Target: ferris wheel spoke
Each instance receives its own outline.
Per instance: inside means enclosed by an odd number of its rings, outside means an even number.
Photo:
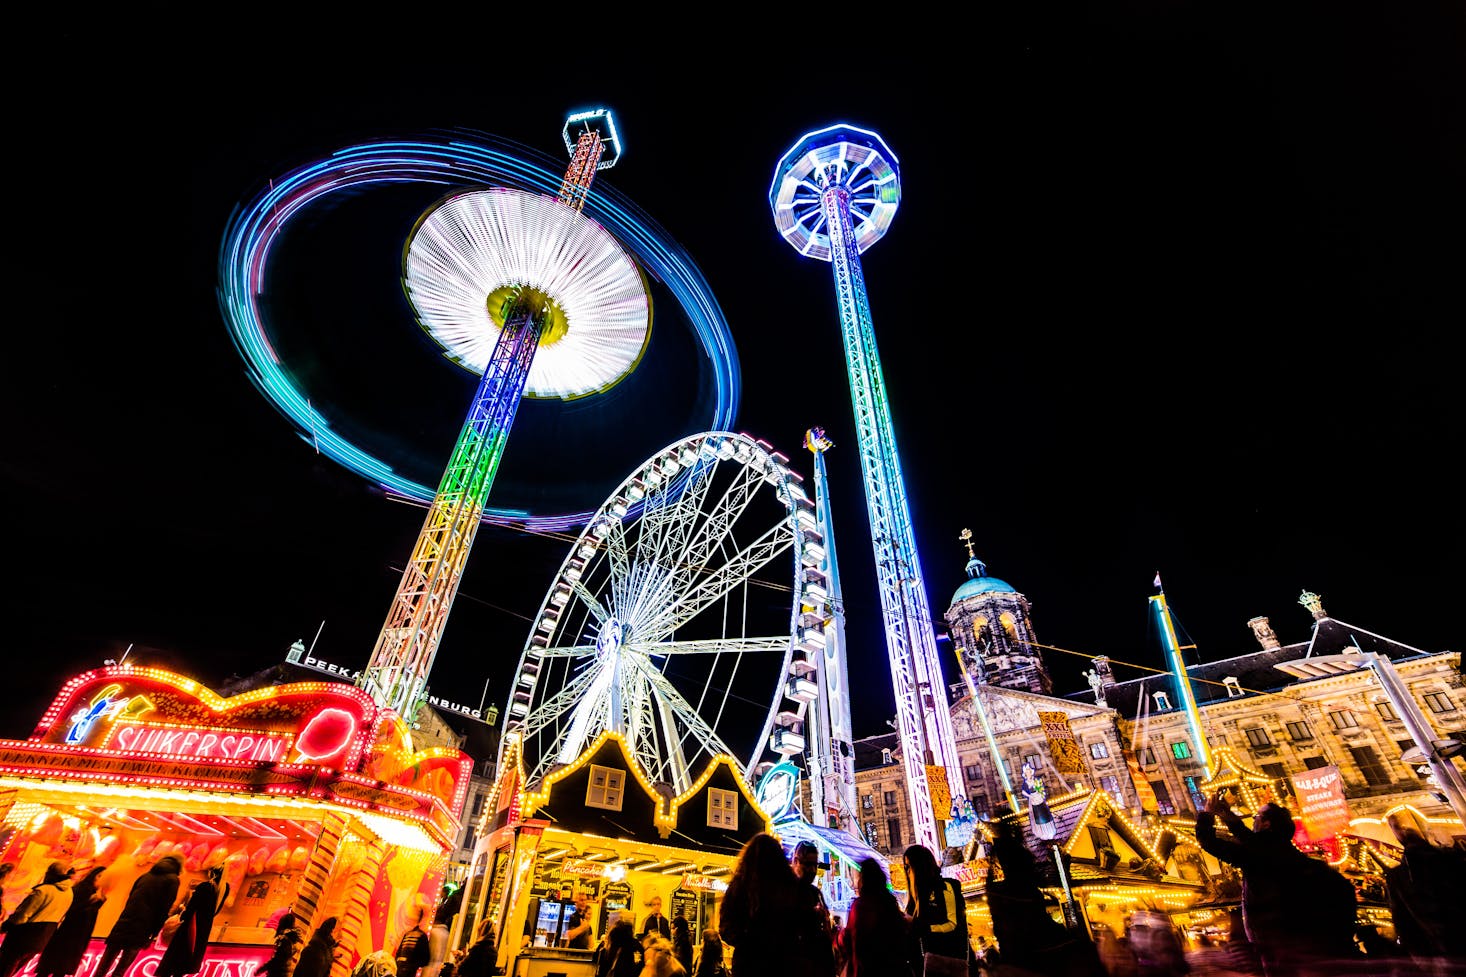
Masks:
[[[592,684],[599,671],[587,668],[564,686],[561,690],[530,713],[524,721],[524,731],[527,736],[534,735],[553,723],[569,710],[581,699]]]
[[[670,634],[700,614],[720,598],[751,577],[761,568],[790,548],[794,540],[793,534],[787,526],[778,526],[769,532],[762,538],[729,559],[723,566],[689,586],[681,599],[665,607],[657,623],[657,633]]]
[[[561,646],[539,649],[537,657],[544,658],[589,658],[595,656],[597,649],[592,645],[578,645],[576,646]]]
[[[728,638],[640,643],[633,644],[629,647],[648,656],[673,656],[693,654],[715,654],[730,653],[737,654],[782,651],[790,644],[790,635],[784,634],[764,636],[737,636]]]
[[[714,562],[715,555],[731,536],[733,526],[747,509],[761,477],[751,469],[741,469],[739,477],[733,480],[712,507],[702,514],[695,533],[685,538],[681,555],[673,566],[673,575],[663,581],[662,593],[672,590],[684,592],[700,577],[705,577]],[[660,599],[655,602],[658,607],[666,607],[667,601]]]
[[[695,734],[704,745],[704,749],[733,756],[738,756],[685,699],[665,676],[648,662],[637,662],[637,668],[647,685],[658,693],[656,697],[661,706],[666,708],[687,727],[687,735]],[[667,744],[676,747],[676,752],[682,754],[682,738],[674,738],[674,742]],[[690,784],[673,784],[679,787],[678,793]],[[685,772],[685,760],[683,766]]]

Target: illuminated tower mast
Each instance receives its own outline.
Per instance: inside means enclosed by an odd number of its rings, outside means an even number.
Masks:
[[[843,124],[805,134],[777,164],[769,195],[777,230],[801,255],[831,261],[853,403],[906,778],[916,841],[940,853],[946,846],[934,807],[928,765],[944,767],[949,790],[964,792],[952,724],[891,421],[859,255],[884,235],[900,202],[898,160],[877,134]]]
[[[571,158],[557,199],[501,188],[465,192],[447,199],[421,220],[406,251],[404,281],[422,325],[457,363],[481,373],[481,380],[360,684],[381,703],[409,719],[416,713],[521,398],[526,395],[571,398],[606,389],[627,373],[642,353],[649,333],[650,306],[639,271],[608,232],[581,214],[594,174],[618,161],[619,143],[610,111],[599,110],[570,116],[563,131]]]
[[[1197,758],[1209,778],[1213,772],[1212,758],[1202,725],[1198,706],[1177,637],[1174,624],[1163,590],[1150,597],[1164,645],[1176,679],[1177,691],[1191,731]],[[1160,576],[1157,572],[1155,585],[1160,586]]]
[[[845,613],[835,549],[824,452],[834,445],[818,426],[807,431],[804,445],[813,453],[817,528],[823,543],[824,555],[817,568],[825,583],[826,606],[809,608],[822,619],[826,639],[822,655],[817,706],[812,712],[810,745],[812,822],[823,826],[832,825],[858,834],[848,670],[845,648]]]

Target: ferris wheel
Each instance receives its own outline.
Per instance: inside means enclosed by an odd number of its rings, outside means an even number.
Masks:
[[[737,762],[746,780],[770,749],[788,756],[805,750],[797,721],[802,708],[817,697],[817,685],[802,678],[817,671],[819,650],[808,646],[810,609],[823,606],[822,577],[816,568],[823,554],[814,506],[785,457],[760,440],[730,432],[707,432],[674,442],[647,460],[608,497],[575,541],[547,593],[519,662],[505,729],[517,738],[530,786],[576,757],[605,730],[619,733],[650,780],[682,794],[713,757],[725,753]]]

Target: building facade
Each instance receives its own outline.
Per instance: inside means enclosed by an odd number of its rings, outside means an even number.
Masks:
[[[996,816],[1027,803],[1022,776],[1027,763],[1050,797],[1100,789],[1136,818],[1155,822],[1171,816],[1189,817],[1204,804],[1203,785],[1208,778],[1173,676],[1165,672],[1117,683],[1108,659],[1095,658],[1088,692],[1055,696],[1024,596],[974,557],[945,614],[951,640],[959,650],[968,681],[952,688],[951,709],[969,799],[978,816]],[[1260,647],[1222,660],[1187,665],[1209,754],[1223,748],[1272,779],[1279,796],[1291,797],[1290,776],[1325,766],[1338,767],[1352,818],[1378,818],[1402,804],[1447,820],[1455,815],[1426,766],[1406,757],[1416,745],[1382,687],[1368,668],[1337,675],[1301,679],[1278,665],[1321,656],[1373,651],[1389,661],[1438,738],[1466,742],[1466,680],[1459,651],[1427,652],[1328,616],[1319,597],[1305,593],[1299,602],[1313,615],[1309,638],[1283,645],[1263,616],[1248,621]],[[856,779],[861,832],[871,846],[895,862],[912,839],[897,735],[889,732],[855,743]]]

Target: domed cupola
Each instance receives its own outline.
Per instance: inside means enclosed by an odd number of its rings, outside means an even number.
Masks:
[[[961,651],[964,662],[974,680],[986,684],[1045,694],[1051,693],[1052,684],[1032,630],[1027,599],[1006,581],[987,575],[986,564],[974,555],[971,530],[964,529],[959,536],[966,546],[969,558],[966,568],[968,578],[956,591],[944,616],[953,641]]]

